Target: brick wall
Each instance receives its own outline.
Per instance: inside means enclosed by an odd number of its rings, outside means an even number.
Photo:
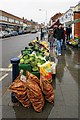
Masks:
[[[76,23],[74,25],[74,35],[77,34],[78,34],[78,35],[80,39],[80,22]],[[74,12],[74,20],[79,19],[80,17],[80,12]]]

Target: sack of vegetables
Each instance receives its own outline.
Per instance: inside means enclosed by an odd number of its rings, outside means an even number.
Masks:
[[[29,108],[31,104],[29,98],[28,100],[27,91],[26,81],[25,76],[23,80],[22,78],[22,75],[20,75],[15,79],[14,83],[13,81],[9,87],[9,91],[14,92],[15,96],[21,104],[25,107]]]
[[[41,112],[44,106],[44,99],[41,89],[39,85],[40,85],[40,82],[38,78],[34,75],[27,71],[27,94],[30,101],[35,111],[40,112]]]
[[[54,91],[52,86],[41,73],[40,76],[40,85],[41,89],[44,94],[45,98],[48,102],[54,103]]]

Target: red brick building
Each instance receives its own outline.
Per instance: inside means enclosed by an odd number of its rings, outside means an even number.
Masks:
[[[76,35],[76,33],[79,37],[80,39],[80,11],[75,11],[74,14],[74,21],[75,21],[74,26],[75,30],[74,28],[74,35]]]

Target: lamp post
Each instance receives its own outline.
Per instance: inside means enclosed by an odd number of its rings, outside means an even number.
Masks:
[[[42,35],[45,36],[45,40],[47,38],[46,34],[47,36],[47,10],[41,9],[38,10],[41,11],[45,11],[45,28],[46,32],[45,35]],[[41,38],[42,41],[42,36]]]
[[[39,11],[45,11],[45,17],[46,15],[45,22],[45,26],[47,26],[47,10],[39,9]]]
[[[47,25],[47,9],[46,11],[46,27]]]

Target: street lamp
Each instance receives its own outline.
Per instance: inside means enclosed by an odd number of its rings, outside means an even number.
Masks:
[[[45,11],[45,18],[46,16],[45,21],[45,29],[46,31],[45,36],[45,40],[48,36],[47,35],[47,10],[39,9],[39,11]]]
[[[39,11],[45,11],[46,15],[46,19],[45,17],[46,22],[44,23],[46,23],[45,26],[47,26],[47,10],[39,9]]]

